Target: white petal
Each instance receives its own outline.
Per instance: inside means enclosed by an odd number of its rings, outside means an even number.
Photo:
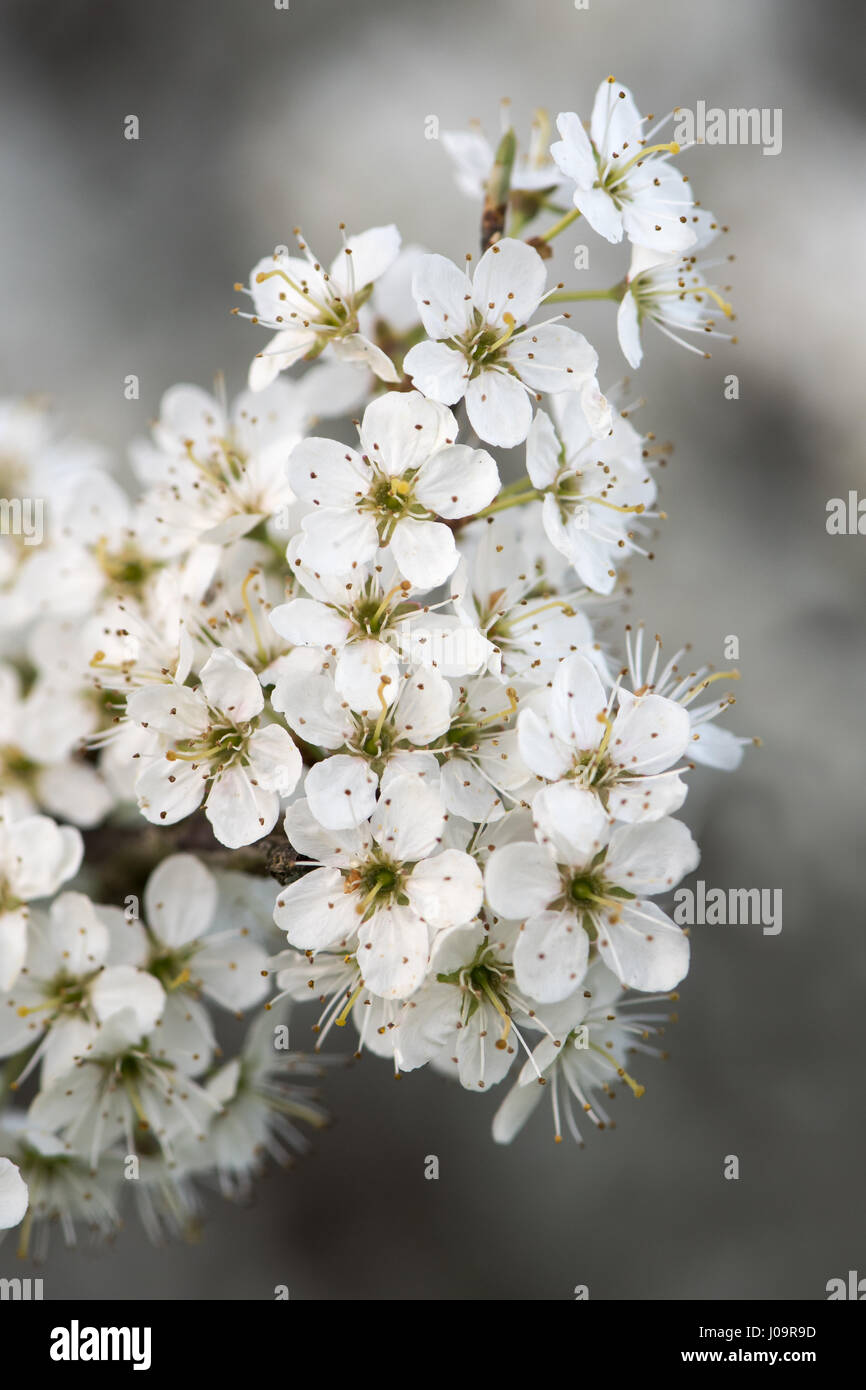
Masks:
[[[195,974],[201,981],[205,993],[225,1007],[234,1011],[250,1009],[262,1001],[268,992],[269,984],[266,975],[268,957],[263,948],[250,937],[245,937],[238,933],[233,940],[205,946],[196,956],[192,967]]]
[[[290,727],[305,741],[325,748],[334,749],[342,747],[351,735],[353,724],[345,701],[341,699],[330,676],[320,668],[322,653],[303,653],[312,656],[319,669],[313,670],[298,659],[300,653],[296,650],[287,658],[270,699],[274,709],[284,714]]]
[[[471,325],[471,289],[466,274],[447,258],[437,254],[428,254],[421,259],[412,278],[412,290],[425,331],[434,339],[446,339],[460,335]]]
[[[685,753],[690,738],[690,724],[688,712],[678,703],[653,693],[636,697],[625,691],[620,691],[620,708],[614,721],[608,749],[611,760],[628,772],[646,775],[665,771]]]
[[[520,753],[524,762],[533,772],[554,782],[564,776],[571,766],[570,746],[557,737],[550,723],[533,709],[529,708],[519,711],[517,726]]]
[[[274,917],[277,926],[286,933],[290,944],[303,950],[329,949],[344,945],[355,932],[361,920],[355,909],[358,901],[357,895],[344,893],[344,878],[336,868],[323,868],[308,872],[299,880],[282,888],[276,901]]]
[[[27,1210],[29,1199],[28,1186],[21,1177],[19,1168],[7,1158],[3,1157],[0,1161],[0,1229],[10,1229],[18,1225],[23,1219]]]
[[[453,534],[444,523],[403,518],[396,526],[390,543],[394,560],[401,574],[413,584],[422,589],[434,588],[445,581],[455,569],[459,558]]]
[[[407,392],[389,392],[373,400],[364,412],[360,433],[364,455],[382,471],[398,477],[408,470],[417,470],[435,453],[456,437],[458,426],[453,414],[445,405],[427,399],[417,391]]]
[[[654,903],[638,899],[634,902],[624,902],[615,914],[609,912],[599,930],[598,949],[603,960],[625,985],[643,991],[672,990],[688,972],[690,951],[688,938]]]
[[[172,682],[168,684],[144,685],[133,691],[127,698],[126,711],[130,719],[144,727],[165,734],[177,741],[203,733],[208,728],[209,718],[203,696],[198,692]]]
[[[194,766],[186,761],[169,761],[159,755],[137,778],[135,786],[139,807],[147,820],[154,824],[172,825],[191,814],[201,803],[205,794],[207,769],[201,765]]]
[[[597,354],[583,335],[563,325],[549,323],[529,328],[512,338],[506,349],[506,357],[523,381],[536,391],[551,392],[578,391],[585,383],[594,379],[598,363]]]
[[[685,801],[688,789],[676,771],[622,780],[610,789],[608,803],[610,814],[623,822],[632,823],[657,820],[678,810]]]
[[[201,671],[202,688],[209,705],[213,708],[227,713],[234,723],[245,723],[260,713],[264,706],[264,698],[260,682],[252,670],[230,650],[222,648],[214,652],[207,661]]]
[[[144,893],[145,918],[150,929],[164,945],[174,949],[184,946],[203,936],[210,927],[217,906],[217,885],[212,875],[193,855],[182,853],[166,857],[149,876]]]
[[[553,485],[562,464],[562,446],[549,416],[543,410],[538,410],[529,430],[526,449],[527,472],[535,489],[545,489]]]
[[[391,384],[399,382],[400,376],[392,361],[383,350],[360,333],[355,333],[333,340],[332,349],[335,357],[341,361],[367,367],[381,380]]]
[[[653,896],[674,887],[683,877],[697,867],[700,857],[698,848],[687,826],[678,820],[668,818],[658,821],[618,827],[612,835],[603,870],[605,878],[635,894]]]
[[[586,972],[589,948],[589,939],[575,911],[567,909],[560,911],[545,911],[528,918],[518,936],[514,951],[515,977],[519,988],[541,1003],[555,1003],[567,998],[581,983]]]
[[[299,547],[299,555],[305,563],[325,574],[343,574],[355,564],[364,565],[375,557],[378,547],[378,534],[374,517],[368,514],[325,507],[308,514],[302,521],[303,537]]]
[[[720,770],[733,771],[740,765],[743,757],[743,743],[740,738],[729,731],[705,720],[693,727],[688,749],[689,755],[695,762]]]
[[[356,292],[378,279],[393,263],[399,254],[401,243],[400,233],[393,223],[367,229],[361,233],[350,236],[342,250],[337,253],[331,265],[331,274],[346,289],[354,288]]]
[[[422,466],[414,484],[414,494],[422,504],[436,514],[447,519],[465,517],[481,510],[491,503],[499,491],[500,479],[495,461],[486,451],[473,449],[464,445],[453,445],[440,450]]]
[[[617,243],[621,242],[623,235],[623,215],[612,198],[603,188],[579,187],[574,192],[574,203],[593,230],[610,242]]]
[[[437,793],[418,778],[403,776],[389,781],[386,791],[380,799],[370,822],[372,832],[380,845],[398,862],[411,862],[424,859],[434,851],[442,835],[444,823],[444,813]]]
[[[641,136],[641,118],[630,89],[617,81],[603,80],[596,91],[591,118],[590,130],[593,142],[599,152],[608,157],[614,153],[621,157],[628,141],[632,146]]]
[[[466,391],[467,412],[470,423],[480,438],[491,444],[507,448],[516,446],[526,438],[532,419],[532,407],[528,394],[517,378],[497,369],[487,369],[471,380]]]
[[[371,992],[386,998],[407,999],[423,981],[428,957],[428,930],[410,908],[394,906],[380,910],[359,929],[357,958],[365,985]]]
[[[414,386],[430,399],[449,405],[458,401],[463,396],[468,378],[468,369],[465,357],[461,352],[442,343],[426,341],[415,345],[404,357],[403,370],[411,379]]]
[[[353,710],[359,713],[368,712],[378,717],[383,699],[387,705],[395,699],[399,690],[399,665],[397,655],[386,643],[371,638],[351,643],[343,648],[337,659],[334,684],[336,691],[343,696]],[[387,678],[383,687],[383,678]]]
[[[561,881],[554,856],[548,849],[533,843],[516,843],[497,849],[491,856],[485,869],[485,890],[488,901],[493,910],[507,919],[523,918],[544,910],[561,893]]]
[[[636,370],[641,364],[643,355],[640,331],[640,322],[637,301],[633,292],[628,290],[621,301],[617,313],[617,335],[622,352],[631,367]]]
[[[313,816],[325,829],[336,830],[357,825],[369,818],[375,806],[378,779],[364,759],[348,755],[338,754],[315,764],[307,774],[304,789]]]
[[[518,1083],[508,1093],[494,1116],[492,1127],[492,1135],[495,1142],[501,1144],[510,1144],[525,1124],[544,1095],[544,1089],[540,1084],[523,1086]]]
[[[267,834],[275,825],[279,812],[279,794],[253,783],[251,774],[253,770],[234,765],[219,773],[212,783],[206,802],[206,815],[218,840],[229,848],[238,848],[253,843]]]
[[[83,855],[83,841],[79,831],[71,827],[59,826],[46,816],[28,816],[9,825],[6,830],[7,856],[5,871],[9,885],[16,897],[22,900],[29,900],[49,895],[78,871]]]
[[[9,991],[15,983],[25,962],[27,951],[27,926],[28,916],[26,907],[0,913],[0,991],[5,992]]]
[[[429,744],[446,732],[450,724],[453,691],[447,680],[435,670],[421,670],[406,679],[400,690],[398,702],[393,714],[394,725],[399,734],[418,747]]]
[[[298,498],[324,508],[352,509],[358,499],[366,495],[372,479],[372,469],[353,448],[329,439],[315,437],[303,440],[294,449],[289,459],[289,480],[293,491]]]
[[[540,844],[549,845],[559,863],[578,869],[588,866],[601,847],[607,843],[609,836],[609,821],[598,797],[591,791],[567,782],[560,782],[540,790],[531,803],[536,835]]]
[[[596,668],[581,653],[574,653],[559,665],[554,679],[551,698],[551,722],[559,737],[571,743],[577,750],[588,751],[597,748],[606,729],[600,719],[606,709],[607,698]]]
[[[316,344],[316,330],[312,327],[280,331],[269,340],[267,347],[257,354],[250,366],[248,376],[248,386],[251,391],[257,393],[267,389],[280,373],[305,356]]]
[[[275,631],[292,645],[300,645],[341,648],[352,630],[352,623],[327,604],[312,599],[296,598],[273,609],[269,615],[271,624]]]
[[[489,324],[504,328],[507,314],[517,324],[525,323],[538,306],[545,289],[546,271],[543,261],[537,251],[525,242],[506,237],[488,249],[481,258],[473,278],[473,295],[475,306]]]
[[[276,791],[281,797],[289,796],[294,790],[302,773],[302,761],[299,751],[287,730],[280,725],[272,724],[256,730],[250,737],[247,744],[248,775],[251,781],[265,791]]]
[[[562,173],[581,187],[590,187],[597,177],[597,167],[589,137],[577,115],[571,111],[558,114],[556,123],[561,139],[551,145],[551,156]]]
[[[89,898],[83,893],[68,891],[59,895],[50,906],[48,937],[56,957],[64,961],[64,969],[74,976],[88,975],[104,963],[108,955],[110,939],[108,928],[98,915]]]
[[[130,1009],[134,1012],[138,1026],[142,1035],[150,1034],[163,1010],[166,996],[161,984],[153,975],[129,965],[118,965],[105,968],[90,988],[90,998],[98,1021],[103,1024],[113,1015],[124,1009]]]
[[[475,860],[469,855],[455,849],[446,849],[441,853],[416,865],[406,884],[406,892],[415,911],[430,926],[436,929],[452,927],[470,921],[482,906],[483,888],[481,872]]]
[[[339,865],[350,865],[354,860],[364,858],[371,842],[368,827],[356,828],[345,828],[335,831],[328,830],[314,817],[306,799],[296,801],[288,808],[284,821],[286,835],[298,854],[332,867]]]

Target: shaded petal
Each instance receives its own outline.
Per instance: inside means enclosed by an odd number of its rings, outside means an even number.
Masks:
[[[528,918],[518,936],[514,951],[515,978],[520,989],[541,1003],[559,1002],[573,993],[583,980],[588,963],[589,939],[576,912],[570,908],[559,911],[545,911]]]
[[[493,910],[507,919],[524,918],[543,910],[561,893],[561,882],[555,859],[549,849],[534,843],[523,842],[501,847],[490,856],[485,871],[485,888],[487,899]]]
[[[532,419],[532,405],[526,391],[517,378],[501,370],[487,369],[471,380],[466,391],[467,412],[470,423],[480,438],[491,444],[506,448],[515,446],[526,438]]]

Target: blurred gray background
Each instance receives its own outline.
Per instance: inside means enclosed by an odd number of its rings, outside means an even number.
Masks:
[[[266,0],[69,0],[55,7],[3,0],[1,74],[2,393],[48,392],[75,426],[121,451],[155,412],[161,392],[178,379],[207,385],[220,367],[238,388],[261,334],[229,318],[233,282],[299,222],[321,256],[331,256],[341,218],[356,229],[396,219],[406,239],[457,256],[476,245],[476,209],[456,191],[443,147],[423,137],[428,114],[448,130],[478,116],[495,133],[500,96],[510,95],[519,129],[536,105],[589,112],[596,83],[610,71],[632,86],[642,110],[696,105],[782,107],[784,144],[776,159],[753,147],[696,149],[682,159],[700,197],[729,225],[740,342],[701,362],[648,330],[641,425],[677,442],[662,501],[669,514],[654,564],[636,567],[633,617],[721,665],[725,635],[740,637],[742,679],[731,724],[765,739],[736,777],[697,773],[686,812],[704,847],[700,875],[711,885],[784,889],[784,930],[775,938],[748,927],[698,927],[669,1062],[641,1064],[646,1099],[618,1098],[616,1130],[590,1136],[584,1151],[553,1143],[546,1109],[509,1150],[492,1145],[487,1127],[499,1097],[474,1097],[426,1072],[396,1082],[372,1057],[326,1082],[336,1122],[291,1174],[270,1174],[247,1211],[212,1198],[201,1244],[153,1252],[132,1223],[108,1254],[54,1251],[44,1272],[46,1297],[261,1299],[285,1283],[295,1299],[570,1299],[577,1283],[603,1299],[823,1299],[827,1279],[866,1267],[863,851],[866,537],[828,537],[825,504],[864,481],[863,10],[837,0],[594,0],[581,12],[568,0],[292,0],[286,12]],[[578,321],[602,353],[602,386],[622,376],[609,305],[591,305]],[[123,376],[140,374],[141,401],[124,400]],[[608,254],[587,232],[593,268],[601,275]],[[123,140],[123,117],[140,116],[141,140]],[[740,400],[724,400],[723,376],[739,374]],[[726,1154],[740,1156],[740,1181],[722,1178]],[[440,1181],[424,1181],[427,1154],[439,1155]]]

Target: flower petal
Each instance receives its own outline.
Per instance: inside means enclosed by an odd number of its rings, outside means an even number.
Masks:
[[[391,549],[395,563],[401,574],[413,584],[422,589],[435,588],[453,573],[459,559],[452,531],[444,523],[403,518],[398,522],[391,539]]]
[[[627,987],[644,991],[672,990],[688,972],[690,949],[688,937],[653,903],[638,899],[633,902],[625,901],[615,914],[608,913],[599,929],[598,950],[607,965]]]
[[[537,308],[545,289],[546,273],[544,262],[536,250],[525,242],[510,238],[504,238],[489,248],[481,258],[473,276],[473,297],[475,306],[487,323],[504,329],[508,321],[506,315],[516,324],[524,324]]]
[[[487,369],[471,380],[466,391],[467,414],[471,425],[481,439],[496,446],[507,448],[516,446],[526,438],[532,419],[532,405],[526,391],[517,378],[499,369]]]
[[[544,910],[561,893],[561,882],[555,859],[549,849],[538,844],[524,842],[504,846],[494,851],[487,863],[485,874],[485,890],[488,902],[494,911],[507,919],[525,918]]]
[[[160,863],[147,880],[144,896],[145,918],[152,932],[164,945],[174,949],[187,945],[204,935],[210,927],[217,905],[217,885],[209,871],[192,854],[180,853],[169,856]]]
[[[462,445],[453,445],[441,449],[422,466],[414,482],[414,494],[422,504],[437,515],[449,519],[464,517],[480,511],[491,503],[499,491],[500,481],[497,465],[489,453]]]
[[[520,989],[541,1003],[554,1003],[565,999],[578,988],[586,972],[589,949],[589,939],[576,912],[570,909],[558,911],[545,911],[534,915],[527,920],[518,936],[514,951],[515,978]]]

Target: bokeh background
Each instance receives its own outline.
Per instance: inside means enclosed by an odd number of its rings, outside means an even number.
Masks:
[[[238,387],[261,335],[229,317],[233,282],[299,222],[324,257],[335,250],[340,219],[357,228],[396,219],[405,237],[457,257],[476,243],[476,209],[455,190],[443,146],[423,136],[429,114],[451,129],[476,116],[495,132],[500,97],[510,95],[519,129],[536,105],[589,112],[596,82],[612,71],[658,114],[677,104],[783,108],[783,152],[772,159],[755,147],[706,147],[682,159],[700,197],[728,224],[740,343],[702,362],[654,335],[637,387],[649,400],[642,423],[677,443],[662,498],[669,515],[654,563],[636,567],[632,617],[719,664],[726,635],[739,636],[741,680],[733,724],[764,739],[737,776],[698,774],[686,809],[705,855],[699,874],[711,885],[784,889],[784,930],[775,938],[748,927],[698,927],[669,1062],[642,1065],[647,1097],[617,1099],[618,1128],[590,1136],[584,1151],[554,1143],[545,1110],[509,1150],[492,1145],[488,1124],[499,1097],[473,1097],[430,1073],[395,1081],[374,1058],[329,1076],[325,1090],[337,1121],[292,1173],[269,1175],[245,1211],[211,1198],[201,1243],[154,1252],[132,1224],[107,1254],[54,1251],[44,1272],[46,1297],[263,1299],[284,1283],[294,1299],[569,1299],[585,1283],[592,1299],[823,1299],[827,1279],[866,1267],[863,827],[866,537],[827,535],[826,503],[864,481],[864,351],[863,10],[838,0],[594,0],[582,11],[569,0],[295,0],[282,12],[269,0],[70,0],[58,6],[4,0],[0,8],[2,394],[47,392],[75,426],[117,451],[148,425],[163,390],[179,379],[207,385],[218,368]],[[601,351],[603,386],[623,375],[608,305],[591,305],[578,321]],[[603,283],[608,251],[587,232],[594,283]],[[141,377],[141,400],[124,400],[125,374]],[[140,116],[141,140],[123,140],[125,115]],[[740,400],[723,398],[725,373],[739,374]],[[425,1156],[439,1156],[440,1180],[424,1180]],[[740,1180],[723,1179],[728,1154],[740,1157]]]

